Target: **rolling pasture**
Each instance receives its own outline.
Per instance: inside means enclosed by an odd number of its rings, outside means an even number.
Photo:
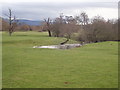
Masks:
[[[48,49],[32,48],[33,46],[50,45],[56,45],[60,43],[65,40],[65,38],[49,37],[48,36],[46,32],[16,32],[10,37],[7,32],[3,32],[2,49],[2,68],[3,79],[2,84],[3,88],[117,88],[118,86],[118,42],[109,41],[107,42],[94,43],[85,45],[84,46],[71,49],[64,50],[58,49]],[[78,42],[71,40],[67,43],[78,43]]]

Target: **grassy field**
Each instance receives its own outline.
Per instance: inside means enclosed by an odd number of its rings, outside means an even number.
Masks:
[[[49,37],[48,38],[47,33],[35,32],[18,32],[14,33],[14,35],[10,37],[7,33],[3,32],[3,49],[2,53],[3,61],[3,88],[117,88],[118,86],[118,43],[116,42],[104,42],[100,43],[90,44],[77,48],[66,50],[46,49],[32,48],[33,46],[38,45],[51,45],[58,44],[66,39],[62,38]],[[77,42],[71,40],[69,43],[75,43]]]

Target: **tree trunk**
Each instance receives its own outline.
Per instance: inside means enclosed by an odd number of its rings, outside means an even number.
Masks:
[[[48,30],[49,37],[53,36],[52,35],[50,30]]]
[[[69,38],[67,38],[67,40],[59,44],[61,44],[62,45],[68,42],[69,40]]]

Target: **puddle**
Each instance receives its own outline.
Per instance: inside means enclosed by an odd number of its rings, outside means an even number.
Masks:
[[[82,46],[81,44],[66,44],[62,45],[55,45],[43,46],[33,46],[33,48],[43,48],[56,49],[69,49]]]

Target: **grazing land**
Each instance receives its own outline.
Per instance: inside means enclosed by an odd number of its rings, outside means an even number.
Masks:
[[[2,82],[3,88],[117,88],[118,86],[118,42],[109,41],[107,42],[94,43],[85,45],[81,47],[65,50],[52,49],[48,49],[32,48],[33,46],[50,45],[56,45],[60,43],[66,39],[64,38],[48,37],[47,33],[39,32],[15,32],[12,36],[8,36],[8,33],[4,32],[3,33],[3,38],[2,43],[3,47],[2,51],[3,67],[3,80]],[[67,43],[78,43],[78,42],[71,40]]]

